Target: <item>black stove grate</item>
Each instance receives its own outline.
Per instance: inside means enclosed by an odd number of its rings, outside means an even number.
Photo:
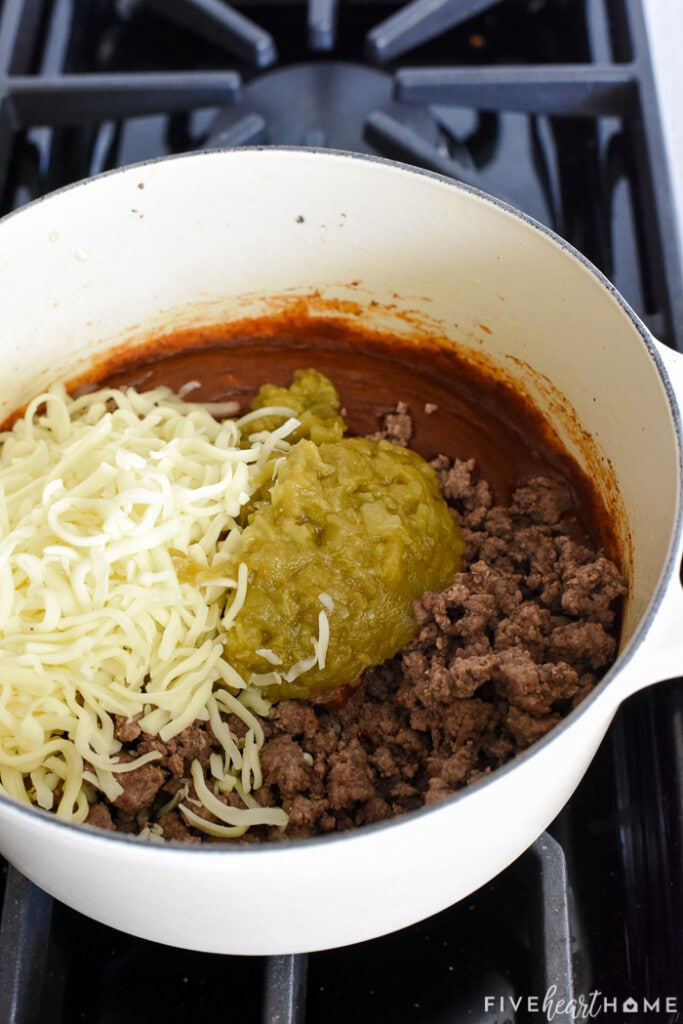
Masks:
[[[507,200],[560,232],[607,274],[660,339],[683,352],[683,277],[654,84],[640,0],[416,0],[405,5],[377,0],[245,0],[234,7],[215,0],[0,0],[0,212],[5,213],[58,186],[123,164],[200,147],[276,144],[345,148],[399,159],[473,183]],[[643,1024],[672,1021],[683,1006],[683,686],[675,680],[635,696],[621,709],[584,782],[550,830],[515,865],[466,901],[408,930],[343,950],[281,958],[226,958],[166,949],[90,922],[50,899],[6,865],[0,883],[4,896],[0,932],[0,1024],[183,1022],[230,1012],[245,1021],[317,1024],[324,1021],[521,1024],[572,1019],[557,1012],[560,999],[601,993],[609,1003],[583,1019],[620,1020],[628,997],[648,1013],[625,1018]],[[556,1002],[541,1006],[549,990]]]
[[[8,868],[0,933],[0,1019],[5,1024],[51,1024],[68,1020],[136,1024],[156,1020],[169,1024],[194,1021],[227,998],[231,1013],[245,1021],[266,1024],[340,1024],[351,1019],[375,1024],[469,1019],[491,1024],[508,1016],[522,1022],[546,996],[556,1005],[575,998],[569,912],[569,889],[562,847],[546,833],[505,874],[458,905],[413,928],[411,948],[406,946],[403,933],[329,952],[261,958],[225,957],[172,950],[127,936],[80,917],[50,899],[12,868]],[[419,961],[413,960],[412,945],[419,951]]]

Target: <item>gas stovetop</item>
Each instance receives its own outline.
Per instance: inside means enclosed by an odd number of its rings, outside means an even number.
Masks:
[[[225,4],[216,0],[6,0],[0,7],[0,210],[4,213],[69,182],[125,164],[194,149],[251,145],[294,145],[368,152],[435,170],[492,192],[557,230],[605,272],[660,339],[683,352],[683,284],[655,90],[639,0],[419,0],[405,4],[357,0]],[[469,899],[415,927],[349,948],[295,957],[243,958],[196,954],[143,942],[85,919],[41,893],[12,868],[4,868],[0,948],[0,1022],[182,1023],[229,1012],[247,1022],[475,1022],[481,1024],[554,1020],[674,1021],[683,1007],[683,685],[673,680],[633,697],[622,709],[578,791],[552,827],[515,865]]]

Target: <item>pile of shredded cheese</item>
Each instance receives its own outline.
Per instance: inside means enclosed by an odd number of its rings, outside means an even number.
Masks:
[[[11,430],[0,435],[0,789],[17,800],[35,804],[71,821],[83,822],[97,793],[113,802],[122,791],[118,776],[160,756],[156,751],[123,763],[113,716],[138,717],[141,729],[167,742],[196,720],[208,721],[222,748],[211,756],[209,780],[195,761],[191,771],[196,799],[183,790],[175,801],[189,824],[217,836],[236,836],[255,823],[285,827],[287,816],[281,808],[260,808],[252,793],[261,783],[259,752],[264,737],[259,719],[270,707],[260,691],[274,674],[245,680],[223,659],[223,637],[235,624],[248,584],[245,564],[234,579],[220,570],[240,529],[236,518],[258,489],[272,480],[298,422],[288,408],[261,409],[240,419],[218,419],[236,410],[186,402],[165,388],[146,391],[102,389],[73,399],[58,385],[33,400]],[[310,666],[323,660],[330,629],[323,609]],[[249,435],[249,422],[276,413],[284,421],[276,430]],[[248,727],[244,739],[233,736],[226,723],[226,714],[236,714]],[[219,794],[236,790],[247,809],[227,807]],[[307,670],[308,662],[278,676]],[[208,809],[216,820],[208,822],[201,809]]]

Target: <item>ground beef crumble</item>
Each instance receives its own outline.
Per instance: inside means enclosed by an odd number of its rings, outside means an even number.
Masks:
[[[495,505],[489,484],[477,477],[474,461],[454,461],[442,455],[432,461],[442,492],[461,525],[465,544],[462,570],[444,593],[427,593],[413,606],[418,628],[414,640],[391,661],[367,671],[359,688],[324,702],[285,700],[274,706],[264,725],[266,739],[260,756],[264,783],[255,795],[262,806],[283,806],[289,816],[286,837],[306,837],[375,822],[439,800],[494,770],[544,735],[586,696],[616,655],[616,612],[626,586],[616,566],[604,555],[573,539],[567,524],[573,511],[572,495],[566,482],[539,476],[518,486],[508,507]],[[190,765],[196,757],[206,766],[215,740],[207,723],[197,722],[167,744],[142,733],[136,722],[117,721],[117,731],[127,758],[157,749],[162,758],[118,777],[125,790],[112,806],[94,804],[88,821],[101,827],[137,831],[155,822],[157,813],[188,783]],[[405,446],[413,431],[409,412],[401,403],[386,419],[382,436]],[[165,838],[197,842],[207,838],[186,825],[180,813],[172,809],[159,818]],[[283,835],[255,827],[241,841],[258,841]],[[228,793],[225,803],[240,802]]]

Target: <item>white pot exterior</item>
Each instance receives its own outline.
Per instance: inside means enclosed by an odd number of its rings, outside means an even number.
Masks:
[[[124,342],[135,346],[155,332],[268,312],[285,297],[313,296],[313,314],[342,316],[368,301],[363,325],[409,334],[432,327],[462,349],[493,360],[544,408],[583,466],[594,476],[618,522],[632,583],[621,656],[607,678],[579,710],[517,761],[438,806],[342,836],[247,849],[162,846],[58,822],[47,814],[0,799],[0,852],[56,898],[112,926],[165,943],[216,952],[265,954],[320,949],[365,939],[410,924],[462,898],[504,868],[535,839],[569,799],[622,699],[640,686],[678,673],[681,651],[678,629],[683,603],[677,579],[681,547],[680,504],[681,478],[680,422],[674,381],[682,375],[676,358],[664,355],[605,280],[555,237],[499,204],[435,176],[381,161],[342,154],[269,149],[200,154],[133,167],[69,188],[6,218],[0,225],[0,345],[3,373],[0,389],[0,420],[54,379],[71,380],[93,360]]]

